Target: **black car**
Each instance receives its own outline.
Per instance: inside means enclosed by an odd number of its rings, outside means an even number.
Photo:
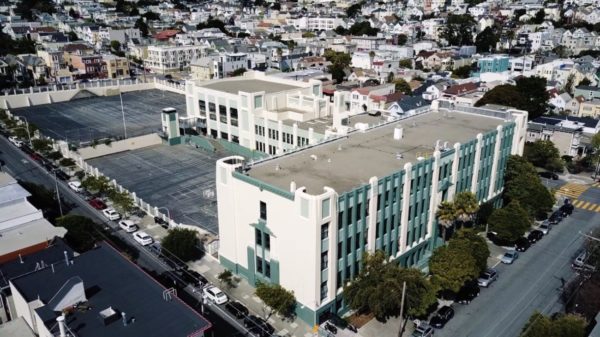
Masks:
[[[443,306],[435,313],[434,317],[432,317],[430,321],[430,325],[435,328],[443,328],[448,321],[454,316],[454,311],[451,307],[447,306]]]
[[[571,203],[567,203],[560,207],[559,211],[562,212],[563,217],[569,216],[573,213],[574,207]]]
[[[326,321],[323,325],[323,328],[330,333],[334,335],[337,334],[338,330],[336,326],[331,323],[327,322]]]
[[[23,144],[20,148],[23,152],[29,155],[34,154],[35,152],[32,148],[25,144]]]
[[[537,174],[541,177],[554,180],[558,180],[558,175],[552,172],[546,171],[542,171],[544,172],[540,172]]]
[[[455,300],[457,303],[464,304],[468,304],[479,295],[480,289],[478,285],[476,280],[472,280],[466,282],[456,295]]]
[[[71,178],[68,174],[63,171],[59,169],[55,169],[54,172],[54,173],[58,179],[65,181],[67,181]]]
[[[515,250],[519,252],[525,252],[531,245],[530,241],[527,239],[529,238],[521,237],[515,242]]]
[[[527,237],[527,238],[530,243],[534,243],[542,239],[544,235],[542,231],[538,230],[535,230],[531,231]]]
[[[154,222],[164,228],[168,229],[169,227],[169,226],[168,222],[164,220],[160,217],[154,217]]]
[[[263,337],[267,337],[271,336],[275,329],[269,324],[262,319],[254,315],[250,315],[245,318],[243,323],[246,328],[252,333],[256,334],[258,336]]]
[[[197,272],[193,270],[187,270],[181,272],[182,278],[184,280],[188,283],[197,286],[205,284],[209,283],[208,282],[208,280],[202,276],[202,275]]]
[[[225,305],[225,309],[238,319],[242,319],[243,318],[249,314],[249,310],[242,304],[239,302],[235,301],[233,302],[229,302]]]
[[[563,219],[562,211],[558,210],[557,210],[550,216],[548,220],[551,225],[555,225],[560,223]]]

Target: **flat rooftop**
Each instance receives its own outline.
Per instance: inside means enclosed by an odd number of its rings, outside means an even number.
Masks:
[[[74,258],[74,263],[68,266],[63,262],[55,263],[53,268],[47,268],[10,280],[29,303],[38,299],[45,305],[35,309],[47,326],[52,327],[51,332],[57,335],[58,329],[55,319],[61,312],[54,312],[48,302],[57,303],[55,295],[65,295],[64,291],[59,291],[65,283],[75,279],[82,281],[89,310],[73,310],[67,317],[65,321],[67,325],[77,336],[92,337],[119,336],[137,337],[156,336],[169,336],[180,337],[191,336],[210,327],[210,323],[194,311],[175,296],[169,301],[162,299],[165,288],[129,261],[106,243],[101,243],[99,247]],[[119,314],[118,320],[105,325],[98,313],[110,307],[119,313],[124,311],[128,320],[127,327],[123,324]]]
[[[278,92],[304,88],[298,84],[298,86],[274,82],[258,79],[242,79],[236,80],[223,80],[205,83],[200,82],[200,87],[204,87],[213,90],[220,91],[232,94],[237,94],[241,91],[250,93],[264,91],[268,94]]]
[[[457,142],[463,143],[476,137],[478,133],[488,132],[505,123],[503,119],[453,111],[446,115],[434,111],[395,122],[363,132],[353,132],[349,136],[254,165],[247,173],[250,176],[288,191],[292,180],[299,187],[306,187],[307,193],[320,194],[325,186],[335,189],[339,193],[346,192],[354,188],[368,183],[369,179],[374,176],[381,178],[403,169],[405,163],[417,161],[417,157],[427,157],[432,155],[437,140],[450,146]],[[403,127],[403,137],[400,141],[393,138],[395,127]]]

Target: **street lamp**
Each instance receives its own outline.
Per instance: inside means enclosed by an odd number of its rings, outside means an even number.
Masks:
[[[124,131],[124,138],[127,139],[127,135],[125,119],[124,109],[122,96],[122,92],[120,90],[119,93],[120,99],[122,114],[123,125]]]

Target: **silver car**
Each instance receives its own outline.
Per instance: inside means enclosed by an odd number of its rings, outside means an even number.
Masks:
[[[551,229],[551,225],[548,220],[545,220],[539,227],[538,229],[543,232],[544,235],[547,235]]]
[[[498,278],[498,274],[496,270],[491,268],[489,268],[483,274],[482,273],[478,279],[478,285],[481,287],[487,287],[492,283]]]
[[[502,263],[507,264],[511,264],[517,259],[519,255],[517,251],[512,250],[507,252],[503,255],[503,256],[501,260]]]

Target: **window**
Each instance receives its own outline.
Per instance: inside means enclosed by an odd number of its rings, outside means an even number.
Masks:
[[[267,206],[265,202],[261,201],[260,202],[260,219],[265,220],[267,220]]]
[[[271,277],[271,273],[270,262],[266,261],[265,262],[265,270],[264,275],[269,278]]]
[[[343,227],[343,222],[344,212],[342,211],[338,213],[338,230],[341,230]]]
[[[214,113],[216,112],[216,107],[215,103],[209,103],[209,112]]]
[[[327,281],[326,281],[322,283],[321,284],[321,290],[320,299],[321,301],[327,298],[328,287],[327,286]]]
[[[343,284],[342,279],[342,272],[341,270],[337,272],[337,276],[336,281],[337,289],[338,289],[342,288]]]
[[[199,100],[199,104],[200,112],[204,114],[206,113],[206,102],[203,100]]]
[[[262,108],[262,96],[259,95],[254,97],[254,107],[255,109]]]
[[[328,238],[329,228],[329,223],[326,223],[321,225],[321,240],[324,240]]]
[[[235,108],[230,108],[230,117],[233,119],[237,119],[238,117],[238,110]]]
[[[321,270],[324,270],[328,268],[328,252],[326,251],[321,253]]]
[[[270,250],[270,235],[265,233],[264,240],[264,248],[268,250]]]
[[[258,256],[256,256],[256,270],[258,273],[262,273],[263,272],[262,259]]]
[[[330,216],[330,198],[329,198],[322,200],[322,218],[326,218]]]
[[[256,245],[261,246],[262,244],[262,233],[259,229],[255,229],[255,241]]]
[[[342,242],[338,242],[337,249],[337,256],[338,260],[342,258],[342,252],[343,254],[342,248],[343,250],[342,246]]]

